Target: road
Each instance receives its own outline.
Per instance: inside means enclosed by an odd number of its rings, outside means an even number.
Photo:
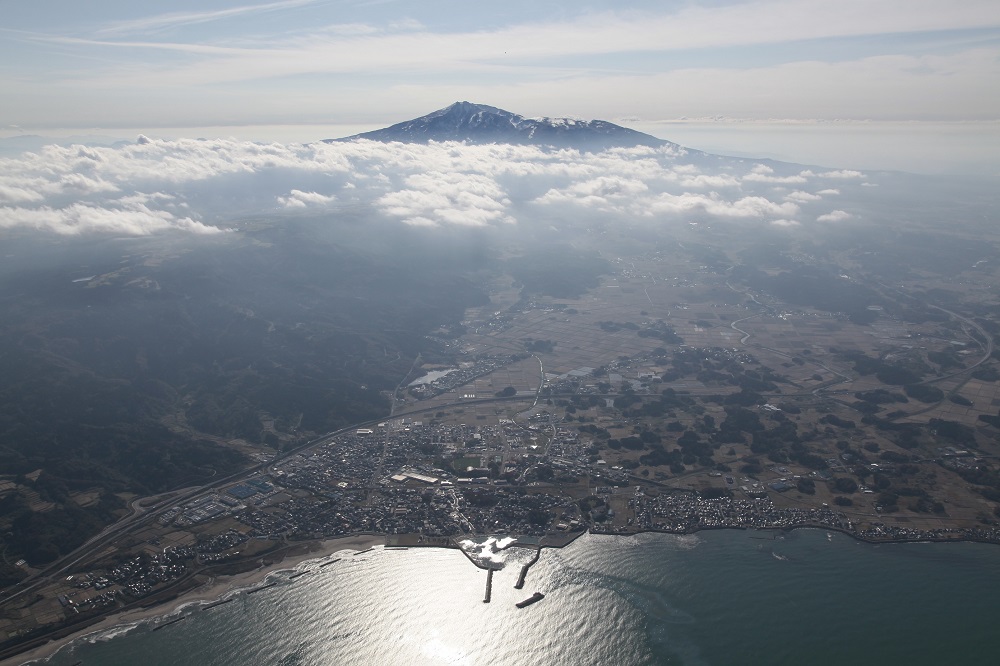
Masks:
[[[353,429],[377,423],[383,419],[377,419],[358,424],[327,434],[281,453],[269,462],[261,463],[201,486],[182,489],[156,496],[164,498],[143,510],[137,511],[137,503],[151,498],[142,498],[132,502],[133,513],[106,528],[73,551],[41,570],[21,581],[18,585],[20,589],[4,598],[0,605],[5,605],[66,572],[75,565],[85,560],[117,539],[141,528],[156,518],[159,512],[169,507],[185,503],[222,486],[247,478],[280,460],[327,441]]]
[[[155,496],[136,499],[131,503],[132,513],[106,528],[73,551],[24,579],[17,585],[18,589],[2,599],[0,607],[4,606],[54,579],[63,575],[72,567],[89,558],[118,539],[142,528],[155,519],[158,513],[170,507],[186,503],[226,485],[233,484],[264,470],[284,459],[328,442],[341,435],[380,423],[388,418],[385,416],[354,424],[329,433],[275,455],[271,460],[214,480],[206,485],[181,489]],[[471,403],[484,403],[523,400],[527,397],[495,397],[458,401],[435,406],[408,410],[395,415],[395,419],[405,415],[413,415]],[[163,498],[144,508],[138,504],[156,497]]]
[[[156,518],[157,514],[168,507],[183,504],[223,486],[239,481],[263,470],[283,459],[328,442],[338,436],[357,429],[377,424],[388,417],[380,417],[334,431],[278,454],[269,462],[261,463],[201,486],[185,488],[155,496],[134,500],[130,505],[130,515],[109,526],[70,553],[19,583],[20,589],[3,599],[3,606],[35,589],[52,578],[63,574],[69,569],[119,538],[137,530]],[[995,348],[994,340],[982,327],[970,319],[945,308],[927,304],[975,329],[982,338],[983,356],[972,366],[938,377],[927,380],[923,383],[938,382],[970,372],[990,359]],[[493,397],[463,400],[426,407],[420,407],[396,413],[395,394],[391,402],[389,419],[462,405],[524,400],[524,397]],[[743,334],[741,344],[762,349],[788,357],[786,352],[756,345],[746,345],[751,335],[735,325],[761,315],[755,314],[731,323],[731,328]],[[834,385],[852,381],[849,376],[813,361],[825,370],[840,377],[840,380],[814,389],[812,393],[826,392]],[[541,377],[532,408],[538,405],[545,382],[543,361],[537,355]],[[772,309],[748,292],[741,292],[727,283],[730,288],[749,297],[762,308]],[[878,282],[884,288],[907,298],[901,291]],[[151,506],[141,506],[151,499],[155,500]],[[614,398],[618,394],[603,394],[602,397]],[[410,370],[419,362],[419,354]],[[789,397],[794,394],[781,394]]]

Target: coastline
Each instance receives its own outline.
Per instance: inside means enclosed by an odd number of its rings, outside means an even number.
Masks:
[[[26,664],[44,664],[54,654],[71,643],[90,635],[103,633],[117,628],[132,625],[175,614],[192,604],[211,603],[236,590],[253,587],[264,581],[271,573],[294,569],[304,562],[322,559],[342,550],[353,550],[359,552],[385,544],[384,535],[361,534],[319,541],[317,547],[306,552],[287,556],[253,570],[231,575],[214,576],[203,584],[168,601],[147,607],[139,607],[109,614],[98,621],[67,636],[52,640],[1,661],[0,666],[12,666]]]
[[[569,618],[592,617],[608,608],[626,613],[628,633],[645,646],[648,627],[692,631],[691,617],[704,621],[696,634],[680,634],[688,645],[702,646],[716,633],[712,611],[737,588],[739,603],[729,603],[729,621],[742,623],[744,600],[755,599],[761,608],[781,608],[781,619],[796,618],[788,603],[788,590],[814,599],[811,610],[823,605],[809,581],[820,581],[823,591],[838,590],[836,606],[826,606],[822,618],[840,617],[841,603],[856,604],[857,589],[882,589],[881,567],[907,572],[891,578],[885,589],[896,589],[907,579],[907,604],[917,617],[926,597],[920,581],[947,561],[963,565],[951,568],[955,580],[969,584],[968,565],[989,563],[989,550],[955,551],[913,547],[878,552],[843,538],[825,539],[824,530],[806,530],[800,539],[772,542],[748,540],[752,537],[771,538],[768,532],[714,530],[698,536],[649,534],[636,539],[590,538],[585,534],[567,549],[545,552],[521,591],[509,589],[526,557],[517,553],[495,577],[491,605],[483,605],[483,583],[489,574],[469,566],[466,559],[444,550],[385,553],[378,547],[368,556],[345,551],[299,565],[295,571],[309,571],[301,588],[285,583],[291,571],[275,572],[264,584],[279,579],[278,586],[241,610],[244,592],[225,594],[236,601],[217,613],[197,606],[128,631],[126,627],[87,637],[53,659],[61,663],[141,663],[145,655],[150,662],[183,663],[190,660],[234,666],[251,662],[278,663],[289,654],[299,654],[301,663],[377,663],[385,658],[386,637],[415,636],[395,659],[401,663],[423,663],[421,649],[441,626],[462,629],[454,635],[467,636],[493,620],[515,619],[523,631],[459,647],[469,659],[498,654],[502,662],[519,663],[525,645],[543,645]],[[727,647],[712,662],[726,663],[745,646],[753,647],[755,663],[766,663],[769,655],[780,654],[786,639],[767,631],[770,613],[759,612],[752,631],[727,633]],[[537,590],[547,596],[529,612],[513,606]],[[617,622],[588,645],[596,655],[606,637],[619,631]],[[830,571],[843,572],[864,585],[845,588]],[[970,586],[962,585],[963,594],[948,596],[941,608],[961,605]],[[617,647],[588,663],[614,663]],[[882,643],[874,632],[864,635],[866,651]],[[880,615],[892,608],[891,595],[882,594]],[[802,614],[798,633],[807,636],[810,618]],[[855,663],[866,662],[861,650],[850,647]],[[970,635],[986,643],[981,622]],[[868,612],[856,616],[856,626],[867,625]],[[814,646],[804,639],[801,652],[813,654]],[[889,651],[895,655],[906,647],[893,642]],[[989,599],[982,597],[976,608],[989,609]],[[166,626],[160,634],[148,634],[152,626]],[[185,617],[177,626],[165,624],[173,618]],[[213,647],[217,637],[227,641],[225,647]],[[833,631],[826,646],[840,642]],[[319,565],[339,559],[338,563],[321,570]],[[938,581],[932,589],[939,591],[946,584]],[[347,581],[347,563],[354,570]],[[958,648],[958,637],[948,647]]]
[[[63,637],[55,639],[0,661],[0,666],[11,666],[31,664],[45,664],[50,657],[71,643],[92,635],[161,618],[166,619],[193,604],[209,604],[220,601],[227,593],[258,587],[271,573],[294,570],[304,562],[321,560],[341,551],[352,550],[357,553],[366,552],[376,546],[403,548],[418,546],[438,548],[457,548],[478,568],[487,569],[448,539],[438,543],[411,543],[404,539],[405,545],[399,539],[399,535],[369,534],[352,535],[301,544],[310,547],[306,552],[282,555],[280,559],[252,570],[236,574],[214,576],[201,585],[168,600],[145,607],[141,606],[110,614],[90,625]],[[630,537],[641,534],[690,535],[705,531],[728,530],[774,532],[789,532],[801,529],[812,529],[838,533],[849,537],[858,542],[872,545],[916,543],[983,543],[997,545],[992,541],[963,538],[872,539],[842,528],[817,523],[777,527],[763,527],[705,526],[688,530],[646,529],[622,532],[587,529],[570,534],[554,543],[513,542],[503,549],[514,547],[537,549],[538,553],[547,548],[560,549],[571,544],[583,535]]]
[[[731,525],[703,526],[682,530],[660,529],[653,528],[622,531],[604,530],[591,528],[585,531],[595,535],[627,537],[642,534],[667,534],[683,536],[697,534],[701,532],[724,530],[774,532],[789,532],[805,529],[813,529],[842,534],[858,542],[872,545],[928,543],[973,543],[996,546],[1000,544],[997,540],[964,535],[952,537],[937,536],[899,537],[888,536],[880,537],[867,536],[856,531],[820,523],[803,523],[803,524],[772,526],[739,526]],[[562,545],[546,545],[545,547],[558,548]]]

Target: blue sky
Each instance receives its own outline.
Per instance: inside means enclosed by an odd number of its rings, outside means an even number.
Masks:
[[[0,128],[198,127],[216,125],[317,124],[386,124],[426,113],[462,98],[532,115],[657,120],[722,116],[744,119],[994,120],[1000,118],[1000,8],[998,0],[750,0],[735,2],[528,2],[478,3],[453,1],[243,0],[156,1],[0,0],[0,90]]]

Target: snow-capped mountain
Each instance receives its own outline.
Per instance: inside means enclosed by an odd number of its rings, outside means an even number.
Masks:
[[[497,143],[546,145],[587,149],[602,149],[611,147],[660,146],[670,143],[656,137],[600,120],[578,120],[566,118],[528,118],[494,107],[462,101],[424,116],[385,128],[340,139],[327,139],[326,142],[365,139],[383,142],[425,143],[429,141],[460,141],[479,144]]]

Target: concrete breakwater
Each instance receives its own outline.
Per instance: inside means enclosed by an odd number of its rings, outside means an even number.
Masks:
[[[186,616],[181,616],[179,617],[159,625],[155,626],[152,630],[154,632],[164,628],[182,621],[186,619]]]
[[[487,576],[486,589],[485,596],[483,602],[486,603],[490,603],[491,599],[493,576],[495,570],[491,568],[487,570]]]
[[[230,597],[230,598],[219,600],[210,604],[206,605],[202,610],[208,610],[234,601],[234,597]]]
[[[539,560],[542,549],[540,545],[536,550],[535,554],[531,560],[522,566],[519,576],[515,585],[515,589],[522,589],[524,585],[525,579],[530,568],[533,565]]]
[[[261,591],[275,586],[278,582],[272,582],[265,585],[250,590],[246,592],[246,597],[257,593]]]

